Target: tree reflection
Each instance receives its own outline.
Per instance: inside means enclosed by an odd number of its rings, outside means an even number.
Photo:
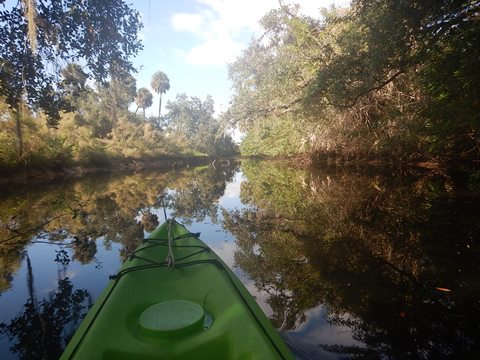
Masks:
[[[54,183],[40,186],[23,193],[19,191],[3,199],[0,211],[0,292],[9,288],[14,274],[20,266],[23,250],[33,242],[40,241],[69,245],[73,251],[73,259],[84,265],[96,260],[97,246],[98,241],[102,241],[107,249],[114,243],[121,244],[120,255],[123,260],[140,244],[144,236],[144,231],[150,232],[155,229],[159,222],[155,212],[162,207],[170,207],[174,216],[203,221],[208,215],[216,222],[218,200],[225,192],[226,182],[230,181],[238,168],[236,164],[226,166],[210,166],[163,173],[146,173],[130,176],[110,177],[94,177],[63,183]]]
[[[27,283],[30,296],[24,306],[23,312],[8,323],[0,323],[0,333],[8,336],[11,344],[10,351],[19,355],[20,359],[55,359],[60,357],[66,345],[81,321],[92,304],[92,300],[87,290],[74,290],[73,286],[68,277],[58,280],[57,290],[38,302],[34,287],[34,280],[31,262],[27,254]]]
[[[83,238],[74,237],[74,239],[72,242],[72,247],[74,252],[73,259],[78,261],[82,264],[86,264],[92,262],[94,258],[97,251],[97,247],[95,239],[88,237],[81,237]]]
[[[319,275],[306,260],[304,246],[292,232],[283,231],[282,224],[262,216],[257,211],[246,210],[229,213],[224,210],[224,225],[237,239],[237,251],[235,255],[235,263],[247,272],[255,282],[256,287],[269,295],[267,302],[271,307],[273,311],[272,321],[276,327],[286,330],[293,329],[305,320],[305,311],[316,306],[319,302],[318,295],[322,289]]]
[[[217,223],[218,201],[224,194],[227,183],[231,181],[238,168],[235,164],[227,166],[218,169],[212,166],[195,168],[186,178],[186,183],[176,188],[174,193],[167,194],[164,199],[166,206],[172,209],[172,216],[182,218],[188,223],[193,220],[198,221],[203,221],[207,216],[211,219],[213,223]]]
[[[236,264],[242,267],[255,282],[256,286],[267,293],[276,326],[292,330],[305,320],[306,311],[320,304],[327,304],[329,323],[351,327],[355,337],[363,346],[344,346],[320,343],[326,350],[340,353],[351,359],[371,358],[414,359],[441,358],[466,359],[480,353],[480,318],[479,245],[472,240],[480,238],[480,226],[476,220],[480,214],[479,199],[466,197],[462,185],[445,174],[393,174],[369,176],[364,173],[333,172],[313,173],[271,165],[248,163],[243,166],[247,180],[241,187],[243,201],[250,206],[246,210],[231,212],[224,211],[224,226],[237,237]]]
[[[213,166],[162,173],[146,173],[122,177],[88,178],[30,189],[26,193],[16,192],[3,199],[0,209],[0,293],[10,288],[12,281],[19,281],[17,274],[30,247],[51,245],[51,257],[59,267],[58,289],[46,298],[38,301],[33,284],[33,277],[43,275],[33,271],[28,256],[26,257],[29,291],[22,314],[16,316],[5,310],[3,319],[12,319],[1,324],[0,331],[10,339],[11,351],[26,359],[58,358],[64,346],[77,327],[91,301],[88,290],[75,290],[71,281],[66,275],[66,270],[73,259],[82,265],[94,262],[98,265],[101,261],[97,253],[102,243],[107,250],[115,243],[122,259],[127,258],[143,240],[145,231],[152,231],[158,224],[157,212],[164,206],[171,208],[175,216],[181,216],[201,221],[210,215],[215,222],[218,206],[218,200],[225,193],[226,182],[231,180],[237,169],[236,165],[223,167],[218,165],[216,170]]]
[[[13,279],[13,274],[17,272],[21,265],[22,257],[21,253],[15,250],[2,252],[0,249],[0,294],[7,290],[11,287],[11,283]]]
[[[142,212],[141,224],[143,225],[145,231],[151,232],[157,228],[159,224],[159,221],[158,216],[148,211],[144,211],[146,212]]]
[[[158,195],[162,193],[168,184],[180,177],[182,173],[157,174],[153,176],[147,173],[143,176],[105,177],[95,177],[63,183],[43,185],[25,192],[18,191],[3,199],[0,209],[0,265],[0,291],[8,289],[13,275],[20,267],[22,250],[30,244],[39,240],[55,243],[70,243],[73,250],[73,258],[83,264],[94,262],[97,249],[97,241],[100,237],[107,247],[113,242],[122,244],[123,248],[121,252],[125,256],[143,240],[142,226],[134,219],[139,210],[149,206],[155,206]],[[9,241],[12,236],[17,236]]]

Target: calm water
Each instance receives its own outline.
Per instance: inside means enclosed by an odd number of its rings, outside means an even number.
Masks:
[[[236,273],[286,340],[317,359],[479,359],[480,352],[480,172],[402,170],[403,172],[338,168],[302,170],[274,163],[248,161],[240,165],[195,168],[176,172],[102,176],[39,185],[28,189],[0,189],[0,359],[57,359],[88,308],[127,256],[158,223],[164,221],[164,212],[184,223],[192,232],[201,232],[201,237]]]

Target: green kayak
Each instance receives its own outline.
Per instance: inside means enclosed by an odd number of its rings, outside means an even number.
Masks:
[[[113,278],[90,310],[68,345],[61,359],[262,359],[294,359],[288,348],[250,294],[239,280],[214,252],[194,234],[190,233],[185,227],[174,220],[169,220],[154,231],[132,255]]]

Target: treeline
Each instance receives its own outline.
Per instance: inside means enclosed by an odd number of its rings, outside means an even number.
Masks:
[[[0,95],[0,171],[37,167],[65,167],[76,165],[103,167],[119,161],[158,159],[162,155],[186,156],[213,155],[223,156],[236,153],[236,146],[218,119],[214,117],[214,102],[209,96],[205,101],[185,95],[180,95],[166,106],[167,115],[160,114],[162,94],[170,89],[170,79],[161,70],[152,75],[151,88],[160,95],[158,116],[147,117],[145,109],[152,105],[153,96],[147,88],[137,89],[134,68],[130,59],[142,49],[138,34],[142,26],[139,13],[124,2],[60,2],[20,2],[7,6],[0,0],[4,7],[0,12]],[[129,110],[134,101],[137,107],[135,112]],[[139,108],[143,109],[143,116],[138,114]]]
[[[227,117],[230,122],[239,125],[246,135],[241,147],[242,153],[248,155],[289,155],[308,153],[313,159],[331,154],[350,159],[376,158],[403,159],[442,157],[477,157],[480,153],[479,141],[480,119],[480,44],[479,1],[429,0],[425,1],[367,0],[354,0],[349,8],[322,9],[317,17],[302,15],[297,6],[281,6],[265,15],[261,21],[264,31],[262,35],[253,39],[240,58],[230,65],[229,74],[233,83],[234,97]]]
[[[167,102],[165,115],[153,116],[146,116],[145,109],[151,106],[153,96],[147,88],[136,89],[136,79],[129,72],[118,72],[104,84],[96,83],[93,87],[86,84],[87,77],[79,64],[70,64],[61,71],[62,80],[58,89],[63,95],[64,101],[69,104],[69,110],[61,113],[58,122],[53,126],[49,125],[45,116],[42,112],[34,113],[25,104],[19,107],[19,118],[10,110],[5,102],[1,100],[2,126],[0,133],[0,166],[5,170],[21,167],[65,167],[77,165],[101,167],[128,160],[155,160],[162,156],[227,156],[237,153],[237,147],[220,122],[214,115],[214,103],[209,95],[204,102],[196,97],[190,97],[185,94],[179,94],[174,101]],[[135,112],[128,110],[134,101],[136,106]],[[138,109],[143,109],[143,114],[138,114]]]

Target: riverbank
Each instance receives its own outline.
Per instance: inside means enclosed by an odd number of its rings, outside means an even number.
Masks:
[[[174,156],[167,155],[149,158],[127,158],[117,159],[101,164],[90,164],[72,163],[65,165],[55,163],[48,165],[31,167],[26,165],[10,169],[0,169],[0,186],[4,185],[17,184],[38,183],[60,178],[76,178],[91,174],[106,172],[136,172],[144,170],[153,169],[163,170],[179,169],[187,167],[206,165],[213,162],[216,158],[205,156]]]
[[[41,166],[24,166],[6,170],[0,168],[0,186],[17,184],[22,185],[34,183],[39,183],[56,179],[67,178],[77,178],[92,174],[112,172],[112,173],[129,172],[135,173],[146,170],[171,170],[206,165],[221,166],[232,161],[239,161],[246,159],[266,160],[286,163],[297,168],[342,167],[353,167],[414,168],[442,171],[448,169],[470,169],[479,168],[480,160],[473,158],[416,158],[412,159],[376,158],[352,158],[330,154],[323,154],[322,156],[307,154],[292,156],[277,156],[273,157],[261,156],[242,156],[223,158],[204,156],[196,156],[166,155],[148,158],[125,158],[115,159],[105,163],[93,164],[70,163],[63,165],[57,163]]]
[[[350,169],[354,168],[363,169],[371,169],[375,171],[379,169],[390,169],[393,171],[415,171],[415,169],[421,172],[426,171],[441,174],[452,171],[467,172],[478,172],[480,169],[480,159],[473,157],[423,157],[419,156],[400,159],[392,157],[387,158],[375,157],[348,157],[333,153],[322,153],[322,155],[316,154],[304,154],[292,156],[276,156],[272,157],[262,156],[258,156],[242,157],[242,158],[273,161],[279,163],[284,163],[296,169],[304,169],[343,168]]]
[[[359,154],[355,156],[351,154],[345,154],[334,152],[317,152],[310,154],[306,154],[295,161],[303,166],[347,166],[379,166],[395,168],[412,167],[423,168],[433,170],[438,169],[479,168],[480,160],[476,155],[464,156],[445,155],[441,156],[428,155],[419,153],[405,154],[400,155],[394,154],[387,154],[377,156],[366,154]]]

